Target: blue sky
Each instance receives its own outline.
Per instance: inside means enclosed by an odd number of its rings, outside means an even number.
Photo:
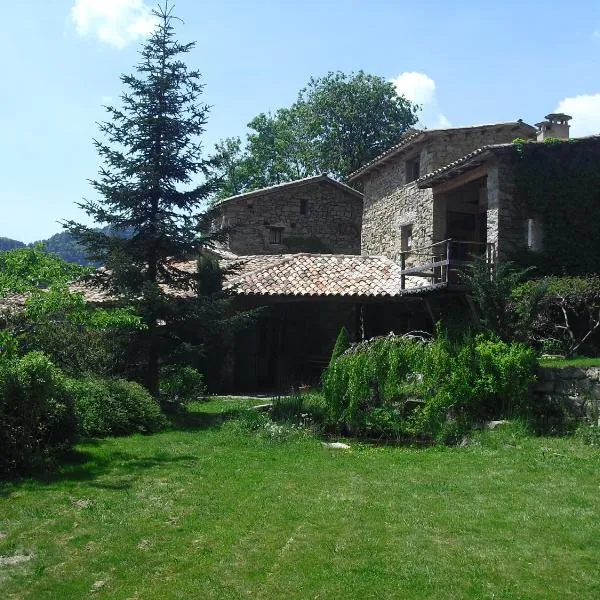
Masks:
[[[176,13],[186,22],[177,30],[180,41],[198,41],[187,62],[203,73],[206,101],[213,106],[204,141],[207,151],[222,137],[245,134],[245,125],[255,114],[290,104],[311,76],[321,76],[331,70],[354,71],[361,69],[394,80],[400,92],[423,104],[422,123],[428,127],[465,125],[510,120],[540,121],[546,113],[559,109],[573,115],[572,135],[600,133],[600,3],[589,0],[568,3],[506,0],[502,2],[355,0],[270,0],[205,2],[198,0],[176,0]],[[4,5],[0,48],[3,58],[0,103],[2,187],[0,235],[30,242],[60,231],[59,220],[69,218],[86,220],[74,203],[94,194],[88,182],[99,169],[91,139],[97,134],[96,122],[104,118],[103,103],[117,100],[122,89],[118,75],[133,70],[139,48],[151,24],[148,15],[152,0],[22,0]]]

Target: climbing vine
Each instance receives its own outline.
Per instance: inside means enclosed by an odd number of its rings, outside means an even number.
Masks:
[[[528,143],[520,138],[514,141],[517,154],[515,161],[516,182],[519,194],[526,204],[530,216],[541,221],[543,233],[543,251],[535,256],[531,253],[516,259],[527,264],[535,263],[543,273],[578,275],[600,272],[600,145],[595,137],[577,140],[567,140],[547,139],[544,144]]]

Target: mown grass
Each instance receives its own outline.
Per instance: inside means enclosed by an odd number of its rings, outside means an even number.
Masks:
[[[558,358],[540,359],[539,363],[541,366],[546,367],[558,368],[571,367],[585,368],[596,367],[600,367],[600,358],[577,357],[579,358],[565,359]]]
[[[397,598],[579,599],[600,597],[600,579],[597,566],[600,558],[600,452],[573,439],[531,438],[515,427],[482,432],[465,448],[391,448],[362,446],[353,442],[351,451],[328,450],[311,437],[277,444],[223,419],[243,409],[243,403],[225,400],[197,406],[196,417],[186,428],[153,435],[83,442],[72,459],[56,476],[3,486],[0,502],[0,556],[30,556],[28,561],[0,568],[0,598],[220,599]]]

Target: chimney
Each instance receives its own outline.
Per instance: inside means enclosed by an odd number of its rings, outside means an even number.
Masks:
[[[545,116],[546,120],[536,124],[538,128],[537,137],[537,141],[543,141],[549,138],[565,139],[569,139],[569,131],[570,127],[568,123],[572,117],[562,113],[552,113]]]

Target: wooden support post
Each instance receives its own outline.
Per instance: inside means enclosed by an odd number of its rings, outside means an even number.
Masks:
[[[472,298],[469,294],[466,294],[465,297],[470,310],[473,321],[473,322],[477,327],[480,323],[480,321],[476,307]]]
[[[450,277],[450,270],[451,252],[451,248],[452,240],[448,238],[446,248],[446,266],[445,279],[445,283],[449,283]]]
[[[365,305],[361,303],[360,308],[360,341],[364,341],[365,339]]]
[[[400,255],[401,277],[401,290],[407,289],[406,288],[406,277],[404,273],[404,271],[406,267],[406,257],[405,252],[401,252]]]
[[[435,332],[436,322],[434,314],[430,303],[428,299],[424,298],[422,298],[430,318],[432,322],[433,327],[432,331]]]

